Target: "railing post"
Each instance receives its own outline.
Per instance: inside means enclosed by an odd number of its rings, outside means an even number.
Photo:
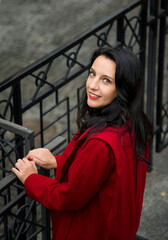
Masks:
[[[117,43],[122,44],[120,45],[124,45],[124,19],[123,18],[119,18],[117,21]]]
[[[51,230],[50,217],[50,213],[48,209],[46,209],[42,204],[41,206],[41,214],[42,222],[45,226],[45,228],[42,233],[42,240],[51,240],[51,233],[50,228]],[[40,169],[39,173],[42,175],[49,177],[50,177],[50,173],[49,170],[41,168]]]
[[[140,19],[140,40],[141,46],[140,57],[140,61],[142,65],[143,71],[143,79],[145,79],[145,75],[146,67],[145,69],[146,63],[146,46],[147,30],[147,12],[148,4],[148,0],[147,0],[143,2],[142,7]],[[144,108],[144,96],[142,96],[142,105]],[[144,85],[143,87],[143,94],[144,92]]]
[[[13,106],[14,122],[17,124],[22,125],[22,108],[21,104],[22,106],[21,97],[21,92],[20,81],[17,81],[15,84],[14,88],[13,97]],[[17,149],[21,157],[22,155],[23,157],[23,146],[19,146]],[[16,139],[16,147],[19,140]]]
[[[22,110],[21,103],[22,105],[21,96],[21,92],[20,81],[17,81],[15,84],[15,86],[13,96],[13,100],[14,116],[14,122],[20,125],[22,125],[22,112],[21,108]]]
[[[161,137],[162,123],[163,125],[162,118],[162,108],[163,100],[162,102],[163,90],[164,71],[165,49],[165,45],[166,31],[166,10],[168,6],[168,4],[167,0],[162,0],[161,3],[161,11],[163,11],[163,12],[160,18],[159,37],[158,59],[158,67],[157,86],[157,106],[156,121],[156,125],[159,126],[159,130],[160,130],[156,135],[156,150],[158,153],[161,149]]]
[[[150,0],[150,16],[148,20],[149,27],[149,31],[148,46],[149,44],[148,51],[148,64],[147,83],[147,114],[151,122],[152,126],[154,126],[154,105],[155,87],[156,59],[157,39],[157,18],[158,12],[157,14],[158,6],[158,0]],[[148,169],[150,172],[152,169],[152,152],[153,144],[151,144],[150,149],[149,159],[151,164]]]
[[[14,118],[14,122],[17,124],[22,125],[22,121],[21,102],[21,92],[20,81],[17,81],[15,84],[13,96],[13,100]],[[15,144],[17,147],[18,153],[19,151],[20,158],[22,158],[24,154],[23,147],[23,142],[22,137],[16,134],[17,138],[16,136]],[[18,206],[20,207],[25,204],[25,200],[23,198],[23,200],[19,202]],[[26,235],[22,235],[21,237],[20,235],[20,240],[24,240]],[[18,187],[18,196],[20,192],[21,194],[21,191]],[[18,185],[21,185],[20,181],[18,180],[17,179]],[[22,144],[17,144],[20,142],[22,142]]]

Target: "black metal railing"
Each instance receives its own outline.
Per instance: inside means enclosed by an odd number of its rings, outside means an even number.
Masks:
[[[0,185],[0,239],[13,239],[17,240],[28,239],[37,239],[37,237],[40,233],[42,235],[42,239],[51,240],[50,223],[50,219],[48,210],[42,206],[26,196],[23,185],[17,178],[14,174],[10,172],[11,167],[14,166],[17,159],[23,157],[23,155],[27,154],[29,150],[33,148],[34,144],[34,135],[33,131],[21,126],[3,119],[0,119],[0,128],[3,132],[3,139],[0,139],[1,154],[1,163],[3,163],[0,168],[0,178],[1,176]],[[65,141],[64,137],[59,137],[44,147],[53,152],[61,146]],[[40,173],[45,175],[52,176],[52,171],[47,171],[43,169],[39,169]],[[18,151],[18,147],[22,146],[23,154],[22,156]]]
[[[95,25],[87,31],[66,44],[57,49],[9,78],[0,83],[0,117],[7,120],[34,130],[34,147],[42,147],[48,144],[59,136],[66,138],[67,142],[61,145],[56,152],[61,153],[72,136],[70,135],[76,131],[75,118],[76,112],[81,94],[85,85],[89,64],[88,60],[93,50],[99,47],[110,46],[125,46],[131,49],[136,53],[140,60],[144,69],[144,76],[145,80],[144,89],[144,95],[142,101],[144,108],[154,127],[156,144],[156,151],[161,151],[164,147],[168,145],[168,98],[167,94],[168,90],[166,79],[168,75],[166,63],[168,46],[166,45],[167,31],[168,2],[165,0],[136,0]],[[24,141],[14,140],[16,148],[15,154],[23,155],[24,151],[23,147]],[[1,163],[2,178],[6,176],[6,166],[2,160]],[[2,143],[4,140],[4,131],[2,127],[1,138]],[[43,237],[44,229],[40,231],[44,240],[48,238]],[[2,155],[5,155],[3,147],[1,147]],[[150,159],[152,164],[152,150]],[[8,239],[3,237],[1,235],[0,239]],[[17,159],[12,156],[11,159]],[[11,228],[8,228],[9,233]]]
[[[144,27],[144,22],[140,20],[143,15],[143,19],[147,8],[146,2],[140,1],[136,1],[127,7],[126,7],[99,23],[83,34],[66,45],[50,53],[46,56],[10,78],[1,83],[0,88],[1,95],[0,99],[1,113],[1,117],[3,118],[25,126],[30,126],[27,120],[39,122],[39,130],[35,129],[35,137],[38,136],[39,140],[39,145],[43,146],[49,140],[46,136],[51,126],[55,126],[56,135],[64,135],[69,141],[71,137],[70,133],[72,128],[71,124],[75,121],[74,117],[74,113],[77,108],[78,102],[77,96],[81,94],[81,86],[83,86],[87,76],[87,72],[89,64],[88,60],[91,55],[91,52],[98,47],[124,45],[134,50],[140,57],[144,66],[145,52],[145,40],[142,36],[146,36],[146,27]],[[132,11],[136,11],[135,15],[133,15]]]
[[[23,185],[19,182],[14,174],[11,174],[11,169],[14,165],[17,159],[21,157],[21,155],[18,150],[19,148],[23,153],[27,154],[29,150],[33,148],[34,144],[34,140],[33,131],[16,124],[0,118],[1,137],[0,142],[1,155],[0,178],[1,176],[0,185],[0,239],[23,239],[27,230],[26,229],[30,227],[29,221],[29,217],[36,218],[35,205],[35,201],[27,200],[24,190]],[[31,226],[30,231],[34,231]],[[25,215],[23,219],[23,214]]]

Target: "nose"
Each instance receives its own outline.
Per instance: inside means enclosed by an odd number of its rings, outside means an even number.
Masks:
[[[98,82],[98,78],[94,77],[96,78],[91,79],[89,82],[89,88],[93,90],[98,90],[99,86]]]

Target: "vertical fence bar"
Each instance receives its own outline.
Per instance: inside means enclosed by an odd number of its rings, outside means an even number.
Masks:
[[[14,116],[14,122],[20,125],[22,125],[22,105],[21,94],[21,90],[20,81],[17,81],[15,84],[14,92],[13,96],[13,100]],[[22,158],[24,153],[23,148],[23,140],[21,136],[16,135],[17,137],[15,141],[16,147],[18,144],[18,143],[22,141],[22,144],[19,144],[19,147],[18,145],[17,149],[19,153],[21,159]],[[25,200],[23,198],[23,200],[19,202],[18,207],[20,207],[25,204]],[[24,240],[26,236],[26,234],[20,236],[20,240]],[[21,193],[22,190],[18,188],[17,190],[18,194]],[[18,180],[17,179],[18,185],[21,185],[20,181]]]
[[[51,240],[51,232],[50,228],[51,230],[50,219],[50,213],[48,209],[47,209],[43,206],[41,206],[42,222],[42,223],[45,227],[45,228],[42,232],[42,240]]]
[[[162,103],[163,91],[163,87],[164,73],[164,69],[165,51],[165,47],[166,29],[166,3],[168,6],[168,4],[167,0],[162,0],[161,3],[161,11],[164,11],[164,13],[160,18],[159,38],[158,59],[158,67],[157,86],[157,106],[156,121],[156,125],[160,127],[160,131],[157,132],[156,137],[156,151],[159,152],[161,148],[161,138],[162,120],[162,107],[163,101]]]
[[[148,58],[148,72],[147,81],[148,79],[147,88],[147,113],[149,118],[153,125],[154,121],[154,91],[155,85],[156,59],[157,40],[157,14],[158,4],[158,0],[150,0],[150,9],[149,28],[149,39]]]
[[[45,208],[45,207],[41,205],[41,215],[42,223],[45,227],[45,228],[42,233],[42,240],[51,240],[51,235],[50,226],[51,228],[50,221],[50,215],[49,210]],[[41,147],[45,146],[44,145],[44,133],[43,128],[44,130],[43,117],[43,101],[41,100],[39,105],[40,107],[40,131],[41,143]],[[41,174],[48,177],[50,176],[50,174],[49,170],[42,168],[40,168],[40,174]]]
[[[15,84],[13,95],[13,100],[14,116],[14,122],[20,125],[22,125],[22,107],[21,94],[21,90],[20,81],[17,81]]]
[[[124,27],[124,21],[123,16],[121,19],[120,17],[117,21],[117,43],[121,44],[123,47],[124,43],[124,36],[125,38],[124,34],[125,36]]]
[[[150,0],[150,8],[149,27],[149,33],[148,44],[149,42],[148,51],[148,65],[147,84],[147,114],[151,122],[152,126],[154,126],[154,103],[155,89],[155,85],[156,59],[157,39],[157,18],[158,4],[158,0]],[[152,153],[153,143],[150,147],[149,160],[151,164],[148,169],[148,171],[151,171],[152,169]]]
[[[13,106],[14,122],[17,124],[22,125],[22,107],[21,94],[21,90],[20,81],[17,81],[15,84],[13,95]],[[17,149],[21,157],[23,156],[23,146],[19,146],[18,149]],[[16,141],[16,147],[17,145],[17,144],[20,140],[21,139],[17,140]]]
[[[70,134],[71,136],[70,125],[70,110],[69,97],[67,97],[67,128],[68,142],[70,142],[71,137]]]
[[[140,19],[141,19],[140,23],[140,27],[139,31],[140,39],[141,46],[139,47],[141,48],[140,53],[140,61],[142,65],[143,71],[143,79],[145,79],[145,75],[146,67],[145,69],[146,63],[146,45],[147,29],[147,14],[148,4],[148,0],[147,0],[143,2],[142,6]],[[142,107],[144,107],[144,96],[142,96]],[[143,95],[144,93],[144,85],[143,87]]]
[[[41,147],[45,146],[44,145],[44,139],[43,124],[43,104],[41,100],[39,106],[40,104],[40,131],[41,143]]]

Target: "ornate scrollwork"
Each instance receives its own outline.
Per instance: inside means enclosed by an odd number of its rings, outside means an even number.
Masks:
[[[45,72],[43,71],[41,71],[37,74],[35,82],[36,86],[41,88],[42,87],[45,85],[47,77]]]
[[[83,64],[82,64],[78,61],[77,60],[79,52],[83,44],[83,40],[78,46],[76,50],[77,51],[73,51],[70,53],[69,54],[63,53],[63,56],[67,58],[66,64],[68,68],[65,74],[64,79],[66,80],[68,77],[72,68],[77,64],[81,67],[84,67]]]
[[[15,145],[10,142],[4,139],[0,138],[0,150],[2,155],[0,161],[1,164],[0,169],[4,172],[9,172],[7,173],[11,172],[11,167],[15,165],[14,158],[13,156],[14,154],[16,159],[20,157],[19,153]],[[10,171],[9,169],[10,167]]]
[[[129,19],[125,16],[126,24],[124,28],[125,35],[124,44],[127,47],[131,49],[133,49],[133,47],[138,43],[140,47],[141,45],[141,43],[139,37],[140,37],[139,34],[140,22],[140,18],[137,16],[133,16],[133,17]],[[126,32],[128,31],[127,29],[128,27],[131,32],[131,34],[129,36],[128,42],[126,42]]]
[[[69,54],[69,56],[67,60],[67,64],[68,68],[71,68],[76,64],[77,54],[78,53],[72,52]]]
[[[28,231],[31,226],[33,218],[33,214],[31,210],[30,212],[30,206],[28,205],[22,205],[18,210],[16,213],[15,217],[13,221],[13,224],[12,229],[13,235],[18,237],[28,232]]]
[[[46,84],[53,88],[55,87],[50,83],[47,80],[47,76],[52,64],[52,61],[50,61],[47,65],[46,69],[39,72],[37,75],[33,73],[29,74],[35,78],[35,84],[37,88],[36,89],[32,98],[32,100],[33,102],[36,98],[41,88]]]
[[[110,46],[107,41],[109,33],[113,25],[113,23],[112,23],[107,27],[109,28],[105,31],[99,34],[100,35],[95,34],[95,35],[98,39],[97,40],[97,46],[100,48],[104,47],[106,45]]]
[[[12,121],[13,117],[13,112],[14,112],[13,108],[13,104],[11,103],[10,99],[6,100],[6,99],[2,100],[0,102],[0,110],[1,108],[0,112],[1,110],[0,114],[0,118],[10,121]],[[2,130],[0,130],[0,135],[2,134]]]
[[[6,119],[7,120],[12,121],[14,113],[13,104],[11,103],[14,93],[15,88],[15,84],[14,83],[11,89],[10,93],[8,97],[8,99],[4,99],[0,100],[0,118]]]

